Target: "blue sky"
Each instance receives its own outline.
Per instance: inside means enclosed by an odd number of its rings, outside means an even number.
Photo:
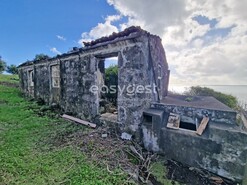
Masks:
[[[115,15],[119,13],[104,0],[92,0],[88,1],[84,0],[74,0],[72,1],[66,0],[0,0],[0,20],[1,26],[0,33],[0,54],[8,64],[15,64],[17,65],[27,60],[33,59],[36,54],[43,53],[52,56],[57,55],[51,51],[51,48],[55,48],[60,52],[64,53],[73,47],[80,47],[78,41],[82,32],[88,32],[100,22],[104,22],[104,18],[110,15]],[[215,19],[211,20],[204,16],[195,16],[194,18],[200,25],[209,24],[213,29],[217,22]],[[223,34],[227,32],[224,30],[222,31],[212,30],[210,34]],[[127,20],[126,18],[122,17],[117,23],[113,23],[115,26]]]
[[[8,64],[15,64],[17,65],[24,61],[33,59],[36,54],[43,53],[52,56],[56,55],[49,50],[54,47],[61,52],[66,52],[73,47],[79,47],[78,41],[81,37],[81,33],[88,31],[99,22],[102,22],[107,15],[116,14],[116,10],[105,1],[103,0],[92,0],[88,1],[84,0],[75,0],[71,1],[67,0],[0,0],[0,54]],[[57,35],[64,37],[67,40],[58,40]]]
[[[36,54],[42,53],[52,56],[69,51],[73,47],[82,47],[81,42],[90,40],[116,32],[120,31],[131,25],[140,26],[146,30],[161,37],[164,48],[166,52],[167,61],[171,70],[170,85],[176,84],[187,85],[246,85],[247,79],[247,25],[246,21],[247,13],[245,7],[247,7],[247,1],[216,1],[208,0],[202,1],[192,0],[188,1],[174,0],[90,0],[75,0],[71,1],[67,0],[0,0],[0,54],[5,61],[9,64],[19,64],[28,60],[32,60]],[[113,62],[108,62],[108,66]]]

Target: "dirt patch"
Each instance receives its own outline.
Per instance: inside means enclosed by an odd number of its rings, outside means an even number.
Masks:
[[[129,180],[132,179],[138,184],[147,183],[155,185],[159,185],[161,184],[154,175],[150,173],[150,167],[152,166],[152,162],[159,161],[159,156],[148,152],[142,149],[142,147],[130,141],[125,141],[120,139],[114,134],[108,132],[110,131],[106,128],[100,127],[96,129],[89,129],[85,131],[72,132],[68,132],[63,134],[58,137],[54,138],[54,144],[58,146],[76,146],[87,156],[89,161],[96,165],[107,169],[109,173],[119,168],[129,174]],[[186,166],[178,162],[171,160],[166,160],[164,165],[167,170],[166,174],[163,174],[163,177],[170,180],[171,184],[179,184],[176,182],[187,185],[236,185],[238,184],[223,178],[216,175],[203,170]],[[144,159],[145,160],[141,160],[131,149],[130,149],[133,145]]]
[[[61,133],[55,134],[53,138],[49,139],[50,144],[56,147],[72,146],[80,149],[92,164],[107,169],[108,173],[113,173],[114,170],[119,169],[123,170],[125,173],[129,174],[128,182],[134,182],[140,184],[147,183],[155,185],[159,185],[161,184],[154,175],[150,173],[152,162],[160,161],[160,157],[155,154],[146,151],[139,145],[134,142],[121,139],[115,130],[104,125],[95,129],[90,129],[80,125],[78,128],[82,127],[85,129],[71,130],[66,129]],[[176,182],[187,185],[236,185],[238,184],[211,173],[195,168],[193,168],[172,160],[165,160],[164,165],[167,171],[161,174],[165,179],[170,179],[169,184],[179,184]],[[43,106],[34,111],[40,116],[60,117],[59,114],[49,114],[53,111]],[[133,146],[136,151],[137,152],[133,152]],[[72,125],[76,125],[76,123],[71,123]],[[136,155],[140,153],[140,156]]]
[[[69,131],[66,131],[57,135],[53,138],[49,140],[53,146],[57,147],[61,147],[72,146],[77,148],[82,151],[83,154],[85,154],[89,162],[96,166],[106,169],[110,173],[114,174],[115,170],[120,170],[119,175],[124,173],[128,175],[127,184],[143,184],[141,183],[158,184],[150,182],[157,182],[154,177],[150,174],[148,169],[151,165],[151,161],[156,155],[142,150],[141,146],[131,141],[123,140],[116,136],[116,133],[110,132],[108,128],[103,127],[99,127],[95,129],[86,129],[73,132]],[[134,152],[133,151],[133,147],[143,158],[143,160]]]
[[[183,165],[183,164],[169,159],[165,165],[167,169],[167,178],[171,180],[174,180],[183,184],[190,185],[237,185],[237,183],[235,183],[229,180],[218,176],[214,174],[208,172],[204,170],[199,169]]]
[[[61,135],[54,138],[54,144],[60,146],[75,146],[79,148],[88,158],[93,164],[107,169],[107,171],[111,173],[117,169],[121,169],[130,174],[130,176],[138,178],[139,162],[131,152],[129,147],[133,143],[130,141],[125,141],[115,137],[115,136],[110,134],[107,129],[99,127],[99,128],[93,130],[88,128],[86,131],[80,131],[72,133],[64,133],[61,137]]]

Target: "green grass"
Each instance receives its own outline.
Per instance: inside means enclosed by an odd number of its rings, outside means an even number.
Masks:
[[[19,83],[19,79],[18,75],[6,75],[0,74],[0,82],[4,82],[15,83]]]
[[[126,175],[119,175],[119,170],[114,171],[112,175],[104,168],[99,167],[90,162],[81,151],[74,146],[62,146],[52,144],[54,139],[69,132],[74,132],[85,128],[84,127],[63,121],[64,120],[51,118],[46,116],[40,117],[34,112],[40,108],[35,102],[30,102],[21,97],[18,89],[0,85],[0,185],[7,184],[33,184],[37,185],[44,184],[84,184],[88,185],[101,184],[122,184],[126,181],[127,177]],[[0,79],[11,82],[14,81],[12,76],[0,75]]]
[[[171,180],[168,180],[165,176],[166,173],[167,175],[167,170],[165,166],[161,160],[160,162],[156,162],[152,163],[151,173],[153,174],[158,182],[165,185],[179,185],[179,183]]]

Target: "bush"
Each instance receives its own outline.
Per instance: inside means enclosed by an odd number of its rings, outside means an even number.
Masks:
[[[18,74],[18,70],[17,66],[12,64],[13,65],[7,66],[7,70],[6,71],[11,74]]]
[[[111,85],[116,87],[116,93],[112,94],[113,93],[107,93],[106,96],[107,99],[112,100],[113,103],[116,104],[117,98],[117,92],[118,88],[117,90],[118,82],[118,67],[117,65],[113,65],[111,66],[107,68],[106,67],[105,74],[105,84],[109,89]]]
[[[237,98],[231,95],[230,95],[215,91],[213,89],[205,87],[195,86],[191,86],[189,90],[185,92],[186,95],[195,96],[211,96],[215,98],[219,101],[223,103],[231,108],[236,109],[238,104]]]
[[[42,54],[39,54],[35,55],[34,61],[35,60],[45,60],[51,58],[49,56],[41,53]]]
[[[3,60],[2,59],[1,55],[0,57],[0,74],[5,71],[6,67],[6,62]]]

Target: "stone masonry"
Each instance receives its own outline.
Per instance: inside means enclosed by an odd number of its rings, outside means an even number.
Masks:
[[[167,94],[168,88],[169,72],[165,54],[160,38],[145,31],[137,27],[131,27],[119,33],[113,33],[111,36],[102,38],[88,43],[84,43],[85,47],[66,53],[50,59],[23,63],[19,68],[21,87],[24,93],[37,99],[41,99],[48,104],[57,104],[62,108],[65,113],[68,113],[85,120],[92,121],[97,121],[99,117],[99,103],[100,99],[99,94],[90,92],[91,86],[101,86],[100,74],[101,72],[100,68],[102,61],[106,58],[114,56],[118,58],[118,87],[125,90],[122,92],[118,91],[118,97],[117,101],[118,107],[118,122],[121,128],[131,133],[136,132],[141,122],[142,112],[144,109],[149,107],[151,102],[156,102],[161,100]],[[129,94],[126,89],[130,85],[136,88],[140,86],[152,88],[152,92],[137,93]]]
[[[235,111],[211,97],[190,97],[190,102],[185,101],[187,97],[168,95],[169,71],[164,50],[160,38],[147,32],[138,27],[130,27],[122,32],[114,33],[108,37],[104,37],[91,42],[84,43],[85,47],[79,48],[74,48],[73,51],[48,59],[28,62],[24,63],[19,66],[19,72],[21,88],[25,95],[44,101],[48,105],[56,105],[60,106],[63,112],[79,118],[97,123],[107,115],[100,115],[101,92],[92,92],[92,87],[102,87],[104,80],[104,62],[106,58],[113,57],[117,57],[118,61],[118,78],[117,115],[110,114],[111,117],[117,117],[117,121],[112,123],[118,126],[120,131],[132,136],[141,141],[147,150],[158,153],[167,157],[197,168],[202,168],[226,178],[239,182],[247,183],[247,133],[241,129],[237,124]],[[171,114],[180,116],[180,123],[183,127],[172,129],[167,127],[168,119]],[[197,135],[196,132],[203,118],[209,119],[208,125],[201,136]]]

